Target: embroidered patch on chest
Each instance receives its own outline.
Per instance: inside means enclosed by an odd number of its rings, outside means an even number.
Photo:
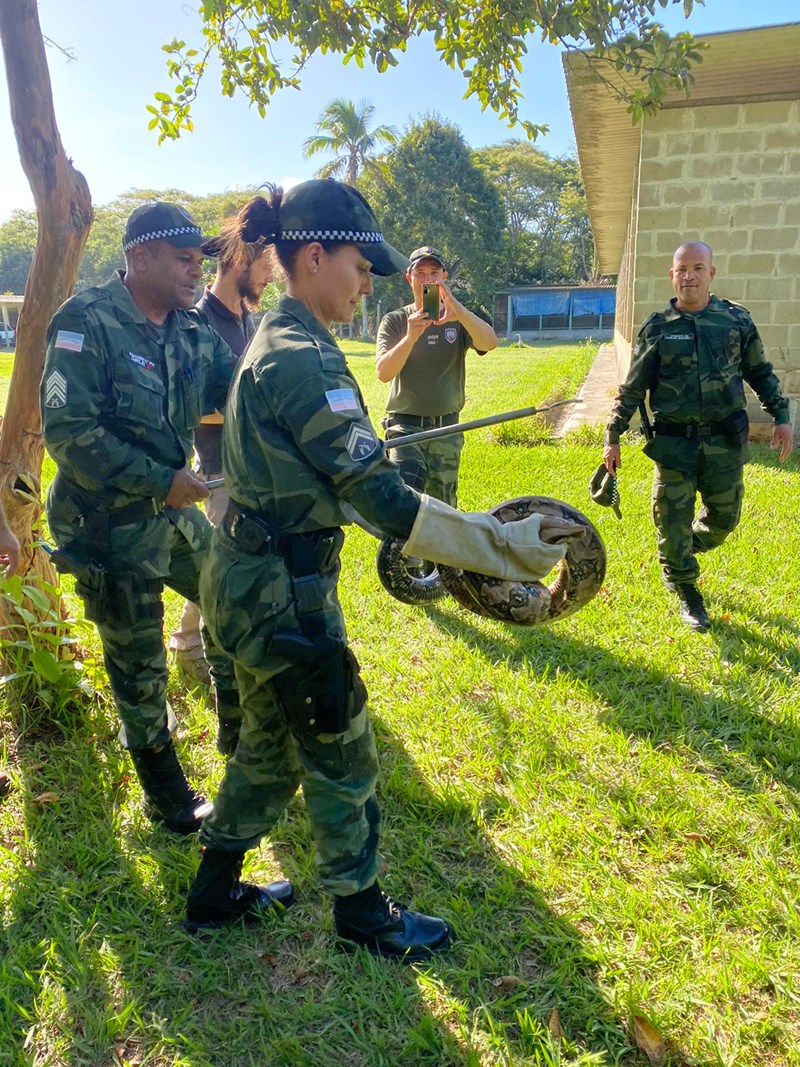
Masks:
[[[330,410],[335,412],[342,411],[360,411],[360,405],[352,389],[344,389],[328,390],[325,394]]]
[[[145,357],[130,351],[128,354],[130,361],[142,367],[147,370],[155,370],[155,364],[150,360]]]
[[[353,423],[345,441],[345,447],[352,460],[359,461],[366,459],[376,451],[379,446],[379,441],[371,429],[362,425]]]
[[[60,349],[78,353],[82,351],[85,335],[81,333],[59,330],[57,333],[54,347]]]
[[[66,406],[67,398],[67,381],[64,375],[58,370],[54,369],[47,377],[44,384],[44,403],[47,408],[61,408]]]
[[[444,335],[447,342],[452,344],[456,341],[457,333],[456,328],[445,328]]]

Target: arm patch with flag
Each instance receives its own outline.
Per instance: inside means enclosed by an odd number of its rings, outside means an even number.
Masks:
[[[84,340],[84,334],[70,331],[58,330],[54,344],[54,347],[60,349],[78,353],[82,351]]]

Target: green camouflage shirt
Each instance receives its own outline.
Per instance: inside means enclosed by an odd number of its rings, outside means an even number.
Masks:
[[[468,349],[474,346],[471,336],[458,320],[449,320],[439,325],[429,326],[415,342],[402,369],[391,381],[389,397],[386,405],[388,413],[424,416],[453,414],[461,411],[465,402],[465,358]],[[379,326],[376,347],[376,358],[380,358],[406,336],[408,328],[408,317],[414,310],[414,305],[410,304],[384,315]]]
[[[285,535],[347,524],[352,521],[352,508],[384,532],[407,537],[419,506],[419,496],[404,485],[396,466],[387,460],[384,447],[372,427],[359,386],[347,367],[344,355],[331,335],[302,302],[284,296],[275,312],[266,314],[250,344],[231,387],[223,435],[223,465],[228,491],[234,500],[264,515]]]
[[[766,358],[758,332],[745,307],[711,294],[708,305],[700,312],[693,313],[677,310],[674,299],[664,311],[654,313],[644,323],[639,333],[627,379],[621,387],[606,428],[606,443],[618,443],[640,402],[649,392],[649,405],[657,420],[690,424],[720,422],[735,411],[746,408],[743,382],[748,383],[776,424],[789,422],[788,402],[782,395],[779,382]],[[672,450],[680,445],[696,449],[697,441],[677,442],[671,437],[665,446]]]
[[[85,290],[68,300],[56,313],[48,329],[45,367],[41,387],[41,404],[45,445],[59,468],[48,497],[48,513],[56,540],[63,542],[80,510],[111,510],[147,497],[164,501],[176,471],[186,466],[193,450],[193,432],[201,417],[223,406],[236,361],[229,348],[196,311],[172,310],[162,328],[147,321],[117,274],[107,284]]]

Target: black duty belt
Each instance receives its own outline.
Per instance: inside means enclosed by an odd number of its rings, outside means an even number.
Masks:
[[[324,528],[303,533],[281,534],[269,520],[253,510],[235,501],[230,500],[221,524],[223,530],[240,548],[249,553],[266,555],[271,554],[283,556],[289,564],[292,572],[310,573],[318,569],[318,545],[333,538],[341,541],[340,528]],[[302,559],[308,553],[310,563]]]
[[[250,509],[230,500],[221,524],[224,531],[241,549],[254,554],[272,554],[285,555],[287,538],[281,536],[270,522]]]
[[[656,435],[669,436],[687,439],[705,438],[715,435],[723,435],[727,432],[723,422],[715,422],[700,424],[691,424],[671,423],[655,421],[654,428]]]
[[[92,511],[82,515],[79,525],[83,526],[98,523],[111,528],[143,521],[153,517],[164,510],[164,503],[153,498],[147,498],[130,503],[122,507],[108,511]]]
[[[458,422],[458,412],[439,416],[423,416],[395,413],[390,413],[385,421],[387,426],[397,425],[410,426],[421,429],[437,428],[454,425]]]

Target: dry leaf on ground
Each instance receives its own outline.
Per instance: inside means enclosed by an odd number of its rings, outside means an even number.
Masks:
[[[558,1043],[563,1039],[563,1031],[560,1020],[560,1014],[558,1009],[553,1009],[548,1021],[548,1030],[553,1040]]]
[[[636,1044],[647,1056],[650,1062],[655,1067],[663,1067],[666,1057],[666,1047],[663,1039],[658,1031],[646,1018],[639,1016],[633,1016],[633,1023],[634,1039]]]

